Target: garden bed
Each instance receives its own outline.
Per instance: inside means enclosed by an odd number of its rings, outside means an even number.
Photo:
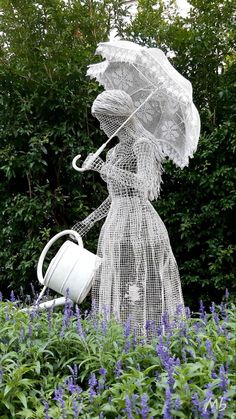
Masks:
[[[40,312],[36,309],[29,313],[20,311],[21,305],[14,298],[12,293],[12,301],[1,301],[0,306],[0,415],[1,419],[14,418],[130,418],[224,418],[235,418],[235,384],[233,380],[235,376],[235,352],[236,312],[234,304],[225,299],[219,306],[212,304],[210,313],[206,314],[202,302],[198,313],[190,313],[190,309],[186,309],[186,319],[176,316],[176,323],[169,324],[164,315],[165,334],[157,333],[151,344],[146,344],[144,340],[135,338],[130,332],[129,321],[123,328],[114,318],[108,321],[106,314],[100,319],[92,313],[86,313],[81,316],[79,309],[71,307],[68,303],[65,308]]]

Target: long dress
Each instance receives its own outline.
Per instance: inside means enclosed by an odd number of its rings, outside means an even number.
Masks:
[[[164,312],[172,319],[179,305],[184,306],[181,285],[177,263],[173,254],[167,230],[163,222],[148,199],[148,192],[154,171],[155,158],[152,146],[148,140],[143,139],[135,141],[130,140],[123,143],[120,143],[108,153],[106,161],[101,170],[101,176],[107,183],[109,197],[100,208],[100,217],[107,215],[100,234],[97,253],[102,259],[102,263],[95,276],[92,291],[92,297],[99,312],[107,311],[123,323],[129,319],[132,329],[136,331],[136,335],[146,335],[147,325],[153,324],[156,328],[160,326],[161,318]]]

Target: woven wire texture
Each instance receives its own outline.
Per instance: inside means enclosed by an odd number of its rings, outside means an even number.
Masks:
[[[147,330],[147,324],[153,323],[155,329],[160,326],[162,316],[164,312],[168,313],[169,318],[173,319],[179,306],[184,307],[180,278],[177,264],[171,246],[167,230],[162,220],[150,202],[159,197],[161,188],[162,162],[165,158],[156,140],[143,126],[135,116],[118,133],[119,143],[108,151],[105,163],[99,156],[88,168],[98,171],[106,183],[109,195],[105,201],[91,214],[84,220],[74,225],[73,229],[79,232],[82,236],[93,226],[96,221],[106,218],[101,230],[98,245],[97,253],[103,260],[95,275],[92,291],[92,297],[99,314],[105,311],[116,316],[119,321],[123,323],[129,320],[137,335],[145,335]],[[98,118],[102,129],[109,138],[133,111],[134,107],[131,97],[125,92],[118,90],[104,91],[93,103],[92,114]]]

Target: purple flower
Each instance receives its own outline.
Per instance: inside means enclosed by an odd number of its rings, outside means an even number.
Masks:
[[[144,419],[148,419],[149,408],[148,405],[148,396],[145,392],[141,397],[141,401],[140,406],[141,406],[140,413],[142,418]]]
[[[147,320],[145,326],[146,331],[149,332],[153,333],[154,335],[155,331],[155,321],[153,320]]]
[[[94,373],[91,373],[90,379],[89,379],[88,383],[90,387],[95,387],[97,385],[97,381],[96,377]]]
[[[168,348],[164,345],[163,337],[161,334],[159,337],[159,341],[156,347],[156,351],[161,361],[163,367],[165,368],[167,367],[170,356]]]
[[[48,326],[48,334],[50,334],[51,328],[51,323],[53,310],[53,306],[51,307],[50,307],[47,314]]]
[[[211,358],[212,356],[212,343],[208,338],[206,341],[206,346],[208,357]]]
[[[11,302],[15,302],[16,300],[13,289],[10,294],[10,300]]]
[[[92,401],[96,394],[95,386],[96,387],[98,383],[98,382],[94,373],[92,373],[88,382],[89,386],[89,389],[90,401]]]
[[[64,315],[62,323],[62,328],[60,332],[60,337],[63,337],[65,332],[65,329],[69,326],[71,317],[72,317],[73,313],[72,309],[73,303],[69,300],[67,299],[69,290],[67,288],[66,302],[64,310]]]
[[[210,307],[210,310],[212,314],[215,313],[215,304],[213,301]]]
[[[166,393],[164,409],[163,419],[168,419],[172,418],[171,413],[171,391],[169,386],[166,386]]]
[[[0,293],[0,302],[4,301],[3,300],[3,296],[1,291]]]
[[[132,411],[137,414],[139,414],[139,408],[138,408],[136,403],[138,398],[139,398],[139,395],[135,393],[133,395],[132,393],[131,399],[131,403]]]
[[[193,413],[197,414],[198,411],[199,413],[199,409],[200,403],[199,398],[197,393],[194,393],[191,398],[192,399],[193,409]]]
[[[32,326],[33,325],[29,324],[28,329],[28,333],[30,340],[32,340],[33,332]]]
[[[77,327],[77,331],[80,337],[83,338],[85,337],[82,325],[81,318],[80,310],[78,306],[76,304],[76,313],[77,323],[76,321]]]
[[[99,419],[104,419],[104,415],[102,411],[99,415]]]
[[[121,375],[121,362],[119,359],[116,363],[115,372],[115,376],[118,377]]]
[[[176,315],[178,316],[182,316],[184,312],[185,308],[184,308],[183,304],[178,304],[176,308]]]
[[[194,353],[192,349],[189,349],[188,351],[191,357],[194,358],[195,358],[195,357]]]
[[[177,396],[174,402],[174,406],[175,410],[179,410],[181,405],[181,404],[179,396]]]
[[[169,316],[167,311],[165,311],[162,313],[161,320],[161,325],[162,325],[164,330],[167,331],[169,330],[170,325]]]
[[[91,317],[97,316],[96,315],[97,309],[96,301],[94,298],[91,303],[91,308],[90,313]]]
[[[226,372],[223,364],[222,366],[221,364],[220,369],[220,386],[224,392],[225,391],[227,390],[228,383],[226,375]]]
[[[174,366],[176,365],[175,359],[172,357],[170,357],[167,364],[166,369],[168,373],[168,382],[170,390],[172,391],[174,383],[175,383],[175,379],[173,377],[174,370]]]
[[[25,338],[25,333],[23,328],[21,326],[19,334],[19,343],[23,342]]]
[[[211,376],[214,380],[215,379],[218,377],[216,373],[214,372],[216,371],[212,371]]]
[[[73,377],[73,381],[75,385],[76,382],[78,377],[78,368],[76,364],[74,364],[73,367],[72,367],[68,365],[67,366],[71,373]]]
[[[223,395],[220,399],[220,410],[218,415],[218,419],[223,419],[224,415],[224,412],[226,408],[227,404],[227,403],[229,399],[227,395],[227,391],[226,390],[223,394]]]
[[[125,400],[125,411],[127,415],[127,418],[129,419],[133,419],[132,409],[131,402],[131,401],[128,395],[127,397],[126,395]]]
[[[131,334],[131,319],[129,316],[124,325],[124,329],[125,345],[125,352],[129,352],[128,351],[130,348],[131,344],[129,338],[129,337]]]
[[[103,306],[103,318],[101,326],[102,328],[103,333],[106,334],[107,332],[108,325],[108,321],[110,316],[110,311],[108,307]]]
[[[124,325],[124,334],[125,338],[128,338],[131,333],[131,319],[129,316]]]
[[[187,326],[186,322],[182,320],[179,325],[180,331],[180,335],[184,337],[187,337],[188,333],[187,335]]]
[[[45,419],[50,419],[49,412],[49,405],[47,401],[45,400],[43,400],[44,407]]]
[[[105,386],[107,370],[105,368],[101,367],[99,371],[99,373],[101,377],[98,382],[98,386],[97,389],[99,393],[101,391],[104,390]]]
[[[73,382],[73,378],[71,377],[69,377],[67,381],[68,391],[72,394],[76,391],[76,387]]]
[[[101,367],[99,370],[99,374],[103,376],[105,376],[107,374],[107,370],[105,368]]]
[[[74,418],[78,419],[77,418],[79,417],[79,412],[80,414],[81,409],[79,409],[78,402],[76,399],[75,395],[73,393],[72,397],[73,409]]]
[[[136,330],[133,331],[132,342],[133,348],[135,348],[137,343],[137,341]]]
[[[1,365],[0,366],[0,385],[3,381],[3,369]]]
[[[52,399],[58,401],[61,407],[62,411],[62,419],[64,419],[66,418],[65,413],[65,403],[63,398],[64,392],[62,387],[60,385],[57,390],[56,388],[54,392],[54,398]]]
[[[186,307],[185,310],[186,317],[187,319],[191,318],[191,311],[189,307]]]
[[[202,417],[206,419],[209,418],[209,414],[208,409],[209,402],[211,402],[211,400],[214,407],[214,396],[211,387],[211,383],[208,383],[205,398],[202,404],[203,408],[201,412],[202,413]],[[212,409],[211,407],[211,412],[213,413]]]
[[[200,300],[200,306],[199,310],[200,314],[200,319],[204,321],[205,323],[206,319],[206,315],[205,308],[203,304],[203,302],[204,301]]]
[[[186,352],[185,348],[182,348],[181,351],[183,360],[186,364],[187,361]]]

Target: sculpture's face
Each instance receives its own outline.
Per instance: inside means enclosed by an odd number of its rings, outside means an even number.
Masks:
[[[108,138],[109,138],[118,130],[125,120],[127,118],[121,117],[117,117],[102,115],[96,115],[96,116],[100,123],[100,128],[104,131]],[[118,132],[117,136],[120,137],[124,131],[124,129],[120,128],[122,129]]]

